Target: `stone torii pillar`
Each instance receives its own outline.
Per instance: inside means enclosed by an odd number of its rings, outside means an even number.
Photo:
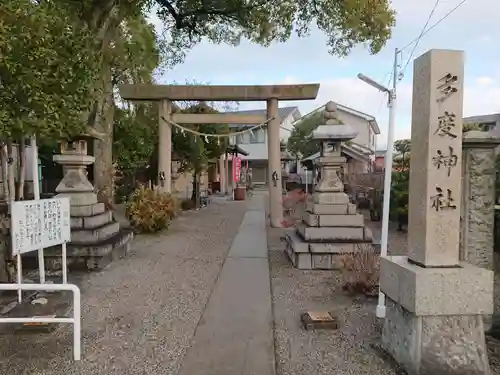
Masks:
[[[268,124],[268,173],[269,195],[269,205],[270,223],[272,227],[281,227],[283,219],[282,194],[282,187],[281,162],[280,158],[281,154],[280,145],[280,119],[277,99],[268,99],[267,104],[267,118],[273,118]]]
[[[159,100],[159,122],[158,135],[159,139],[158,152],[158,185],[161,192],[171,193],[172,179],[171,180],[172,146],[172,125],[163,119],[170,120],[172,111],[172,103],[169,99]]]
[[[225,160],[224,158],[225,154],[224,154],[219,157],[218,165],[219,163],[219,175],[220,189],[220,193],[225,195],[226,191],[226,180],[227,176],[226,175]]]
[[[227,150],[224,155],[225,159],[224,160],[224,168],[225,170],[224,185],[225,194],[229,194],[229,160]]]

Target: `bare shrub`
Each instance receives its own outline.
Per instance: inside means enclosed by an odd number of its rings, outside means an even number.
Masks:
[[[379,274],[380,261],[379,256],[373,249],[372,244],[365,243],[361,244],[356,244],[357,248],[355,252],[343,255],[341,260],[343,289],[348,292],[358,294],[363,294],[369,296],[374,296],[378,294]]]
[[[296,189],[287,193],[283,198],[282,202],[284,219],[282,223],[283,227],[287,228],[292,227],[295,225],[296,218],[294,218],[294,214],[296,213],[297,209],[305,204],[307,197],[306,193],[301,189]]]

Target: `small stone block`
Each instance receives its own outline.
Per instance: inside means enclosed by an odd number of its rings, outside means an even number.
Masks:
[[[290,246],[294,253],[308,253],[309,251],[309,245],[305,242],[297,235],[295,231],[287,234],[285,238],[288,246]]]
[[[344,215],[349,213],[349,204],[319,204],[309,201],[307,205],[307,211],[313,214],[320,215]],[[356,210],[353,211],[356,213]]]
[[[90,229],[76,230],[71,233],[71,243],[90,243],[98,241],[102,241],[114,235],[120,230],[120,226],[118,222],[111,222],[101,227],[95,228]]]
[[[357,209],[355,204],[349,203],[347,206],[347,214],[351,214],[349,215],[355,214],[357,213]]]
[[[356,244],[352,243],[309,243],[309,251],[312,253],[316,253],[320,254],[324,253],[333,254],[338,254],[351,253],[356,251]]]
[[[291,246],[287,245],[286,249],[286,253],[288,257],[291,261],[294,267],[298,269],[302,269],[309,270],[312,268],[311,258],[311,254],[309,253],[298,253],[294,252]]]
[[[306,312],[301,315],[301,321],[303,325],[305,330],[322,329],[330,329],[334,330],[339,328],[338,320],[329,312]]]
[[[349,198],[346,193],[341,192],[337,192],[339,193],[314,193],[313,196],[313,202],[317,204],[348,204],[349,202]]]
[[[84,217],[96,215],[104,212],[105,211],[105,207],[104,203],[98,203],[94,204],[85,206],[70,206],[70,213],[71,217],[79,217],[86,216]]]
[[[359,214],[351,215],[318,215],[306,212],[304,215],[304,222],[308,225],[312,227],[363,227],[364,223],[364,219],[363,215]]]
[[[334,241],[338,242],[359,241],[364,242],[364,227],[307,227],[300,223],[297,228],[297,232],[305,241],[320,242],[327,242]]]
[[[92,205],[97,203],[97,195],[94,193],[85,192],[87,193],[70,193],[72,194],[65,193],[57,194],[56,197],[68,197],[70,200],[70,205],[73,206],[83,206]]]
[[[311,259],[312,269],[319,270],[329,270],[338,269],[341,267],[335,262],[339,257],[334,254],[316,253],[311,255]]]

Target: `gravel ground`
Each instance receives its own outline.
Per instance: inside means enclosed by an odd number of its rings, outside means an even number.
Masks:
[[[270,250],[271,281],[275,319],[275,335],[277,375],[330,375],[334,374],[351,375],[395,375],[396,371],[392,365],[384,361],[381,357],[370,345],[378,340],[381,328],[374,314],[376,301],[357,300],[343,294],[341,290],[340,273],[328,271],[303,271],[293,268],[283,251],[284,245],[279,239],[283,232],[279,229],[268,229],[268,243]],[[300,324],[300,314],[308,310],[331,311],[339,319],[340,329],[331,331],[327,330],[305,331]]]
[[[335,374],[349,375],[368,374],[376,375],[397,374],[396,365],[371,347],[371,343],[379,344],[380,338],[381,324],[375,316],[376,301],[346,296],[341,289],[340,273],[328,271],[301,271],[293,268],[283,251],[285,246],[280,239],[283,233],[281,229],[269,228],[268,233],[268,244],[270,251],[271,282],[273,295],[273,305],[275,317],[277,375],[297,375],[308,374],[312,375]],[[300,313],[309,310],[331,311],[340,320],[340,329],[335,331],[305,331],[300,324]],[[404,255],[407,251],[407,233],[398,232],[395,226],[390,226],[388,248],[390,255]],[[492,374],[500,374],[500,342],[488,337],[488,342]],[[380,238],[380,222],[372,222],[365,218],[366,225],[372,229],[375,238]],[[300,208],[292,215],[297,219],[300,215]],[[500,266],[496,273],[500,275]],[[496,289],[500,292],[500,283]]]
[[[86,275],[80,284],[82,292],[83,340],[83,360],[77,364],[71,360],[72,330],[67,326],[61,327],[54,335],[16,336],[0,336],[0,374],[59,375],[98,375],[131,374],[166,375],[175,374],[190,343],[221,268],[223,262],[247,208],[244,202],[213,202],[209,207],[198,212],[189,212],[177,219],[167,234],[137,237],[128,258],[114,263],[103,272]]]

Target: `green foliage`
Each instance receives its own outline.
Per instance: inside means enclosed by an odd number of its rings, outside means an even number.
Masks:
[[[327,0],[323,1],[309,0],[286,0],[280,1],[254,0],[213,0],[209,2],[197,0],[155,0],[159,6],[159,16],[164,21],[166,30],[170,31],[170,39],[164,42],[166,49],[175,55],[182,54],[182,49],[191,47],[205,38],[214,43],[226,43],[237,45],[243,37],[255,43],[267,46],[276,41],[285,42],[294,33],[302,37],[309,35],[311,29],[316,28],[325,33],[330,53],[345,57],[356,44],[368,44],[372,53],[378,53],[391,35],[391,29],[395,23],[395,15],[388,0]]]
[[[217,158],[224,153],[228,142],[227,138],[222,138],[218,140],[216,137],[209,137],[205,138],[188,132],[183,132],[175,128],[172,135],[172,140],[174,153],[181,160],[181,172],[189,170],[197,174],[201,173],[208,163],[208,160]],[[193,125],[183,125],[184,127],[193,129],[200,133],[211,134],[223,134],[229,131],[228,126],[223,124],[197,124]],[[198,113],[218,113],[218,111],[202,102],[200,103],[192,104],[181,110],[182,113],[190,113],[194,114]]]
[[[402,172],[409,171],[410,161],[411,143],[411,139],[405,139],[403,140],[398,140],[394,142],[394,150],[393,165],[393,169]]]
[[[157,39],[154,26],[148,22],[144,14],[138,14],[127,17],[123,20],[119,27],[115,38],[108,51],[112,67],[114,83],[151,83],[154,70],[160,65],[160,53],[157,44]]]
[[[315,141],[312,141],[312,132],[320,125],[324,122],[322,110],[317,110],[299,121],[294,127],[288,140],[287,148],[292,154],[296,156],[300,154],[304,159],[319,152],[320,148],[319,142]],[[340,124],[343,121],[338,120]]]
[[[132,226],[137,232],[144,233],[151,233],[160,231],[168,228],[172,220],[179,212],[178,202],[171,194],[158,192],[159,191],[143,187],[140,187],[134,191],[126,205],[126,212]]]
[[[95,84],[98,68],[95,56],[94,41],[88,29],[64,11],[48,1],[38,3],[28,0],[3,0],[0,5],[0,137],[9,138],[35,134],[40,138],[61,138],[83,133],[87,125],[85,115],[96,96]]]
[[[391,199],[390,206],[391,208],[390,215],[393,219],[397,219],[401,215],[408,215],[409,193],[409,169],[406,170],[392,173],[391,194]]]
[[[309,139],[312,133],[321,123],[323,119],[322,111],[317,111],[299,121],[294,127],[288,139],[288,150],[295,155],[301,154],[303,158],[306,158],[318,152],[319,152],[319,142],[309,142]]]
[[[119,169],[123,173],[134,173],[137,169],[147,167],[151,156],[154,153],[157,141],[157,131],[158,123],[156,106],[152,104],[141,104],[136,106],[135,111],[124,109],[116,108],[114,126],[113,155]]]

